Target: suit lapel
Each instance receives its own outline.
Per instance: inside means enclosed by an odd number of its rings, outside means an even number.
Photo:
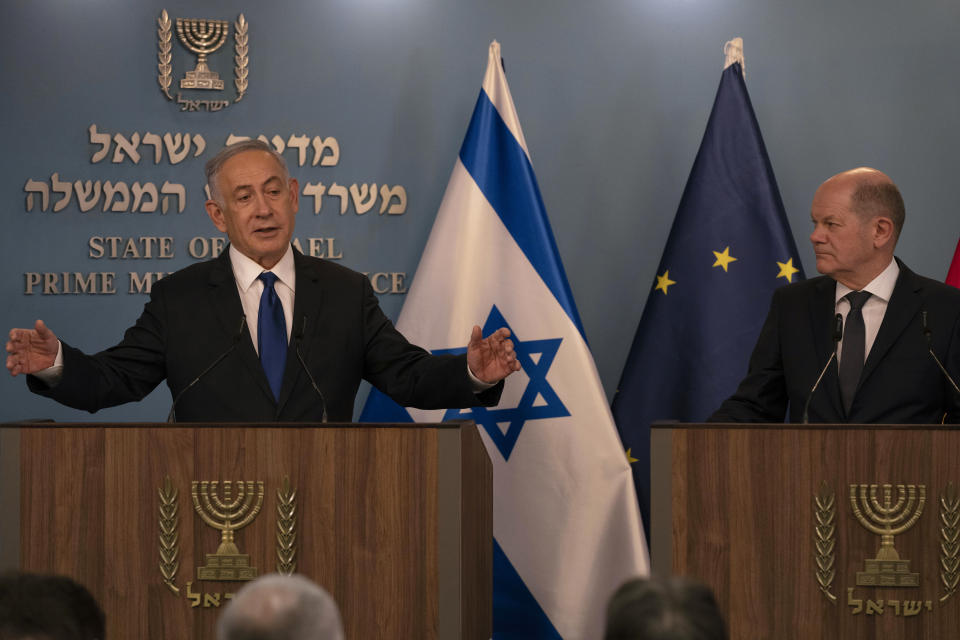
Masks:
[[[836,310],[836,282],[827,276],[819,279],[814,291],[814,299],[811,308],[811,326],[813,327],[814,341],[818,362],[826,363],[835,348],[833,340],[833,320]],[[843,407],[839,389],[838,370],[836,360],[830,366],[821,383],[822,391],[828,394],[835,415],[843,415]]]
[[[311,322],[316,323],[322,305],[323,295],[322,283],[314,262],[294,249],[294,258],[296,273],[296,289],[294,299],[294,315],[282,387],[277,409],[278,417],[293,392],[298,385],[301,377],[307,378],[297,354],[298,347],[305,363],[309,362],[310,351],[314,342],[311,336]]]
[[[830,319],[834,316],[835,304],[835,282],[828,278],[820,278],[815,286],[813,303],[811,307],[811,326],[813,327],[814,339],[818,360],[826,362],[834,347],[832,339],[832,323]]]
[[[910,270],[898,261],[900,272],[876,338],[865,363],[858,388],[858,392],[864,385],[866,381],[900,336],[920,309],[922,302],[919,292],[920,285]]]
[[[231,264],[227,246],[218,258],[209,278],[210,294],[210,305],[224,332],[232,336],[236,334],[244,314]],[[240,359],[258,385],[272,402],[273,396],[269,384],[250,337],[249,328],[244,324],[237,350]]]

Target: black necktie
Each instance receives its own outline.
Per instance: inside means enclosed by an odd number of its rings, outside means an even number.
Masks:
[[[846,317],[843,336],[843,341],[839,372],[840,389],[845,411],[848,415],[862,372],[865,359],[865,329],[862,312],[862,307],[871,296],[869,292],[860,291],[850,293],[845,296],[850,304],[850,309]]]
[[[268,271],[261,273],[258,278],[263,282],[264,286],[259,305],[258,320],[258,344],[259,356],[275,399],[279,399],[285,366],[287,350],[287,342],[285,318],[282,306],[274,288],[274,284],[278,279],[276,275]]]

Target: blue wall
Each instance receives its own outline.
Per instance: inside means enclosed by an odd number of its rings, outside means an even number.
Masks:
[[[300,182],[401,184],[409,195],[405,214],[338,212],[335,200],[325,199],[319,216],[312,213],[312,198],[302,199],[297,237],[333,237],[346,265],[367,272],[404,272],[412,278],[479,90],[490,40],[500,40],[511,87],[568,276],[607,392],[613,394],[719,82],[723,42],[737,35],[745,39],[746,79],[806,269],[814,268],[809,242],[809,201],[817,185],[832,173],[858,165],[872,165],[892,175],[906,198],[909,219],[897,253],[913,268],[932,277],[944,277],[960,230],[954,207],[955,152],[960,141],[957,29],[960,5],[953,2],[766,2],[759,0],[634,0],[458,3],[433,0],[279,0],[270,3],[37,0],[0,6],[4,152],[0,162],[0,201],[4,218],[1,327],[27,326],[40,316],[70,344],[92,351],[113,344],[138,315],[146,296],[127,293],[127,272],[168,271],[190,264],[187,240],[217,235],[203,211],[202,164],[230,135],[335,136],[342,152],[336,167],[298,167],[295,152],[285,152]],[[250,26],[249,90],[243,100],[218,112],[183,112],[163,95],[157,82],[157,19],[164,8],[172,16],[234,20],[242,12]],[[62,211],[40,210],[38,195],[28,213],[25,186],[29,179],[50,182],[53,172],[62,180],[182,183],[188,194],[184,213],[81,212],[75,198]],[[90,144],[88,127],[112,134],[200,133],[208,146],[199,158],[153,163],[153,147],[140,145],[140,164],[90,161],[99,146]],[[24,295],[25,272],[116,271],[116,295]],[[173,236],[175,257],[168,260],[117,260],[88,258],[88,240],[96,236]],[[21,378],[0,383],[0,419],[91,419],[28,394]],[[104,420],[163,419],[170,401],[165,386],[145,402],[100,413]],[[194,64],[173,34],[174,83]],[[231,51],[211,56],[233,99]],[[395,319],[404,296],[384,294],[382,305]]]

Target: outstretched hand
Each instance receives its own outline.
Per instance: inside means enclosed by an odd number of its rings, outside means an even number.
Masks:
[[[11,329],[6,347],[8,354],[6,366],[11,375],[31,374],[54,365],[59,349],[59,341],[55,334],[46,326],[42,320],[37,320],[33,329]]]
[[[505,378],[512,373],[520,370],[521,366],[515,355],[513,342],[509,339],[510,330],[504,327],[499,329],[486,338],[482,338],[481,328],[474,325],[467,349],[467,361],[470,370],[477,379],[489,384],[496,383]]]

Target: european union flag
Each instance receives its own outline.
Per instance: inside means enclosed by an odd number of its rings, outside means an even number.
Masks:
[[[747,369],[749,356],[768,310],[771,294],[777,287],[805,277],[739,63],[725,68],[706,130],[687,183],[611,408],[624,445],[629,450],[644,523],[649,523],[650,424],[655,420],[704,421],[734,390]]]

